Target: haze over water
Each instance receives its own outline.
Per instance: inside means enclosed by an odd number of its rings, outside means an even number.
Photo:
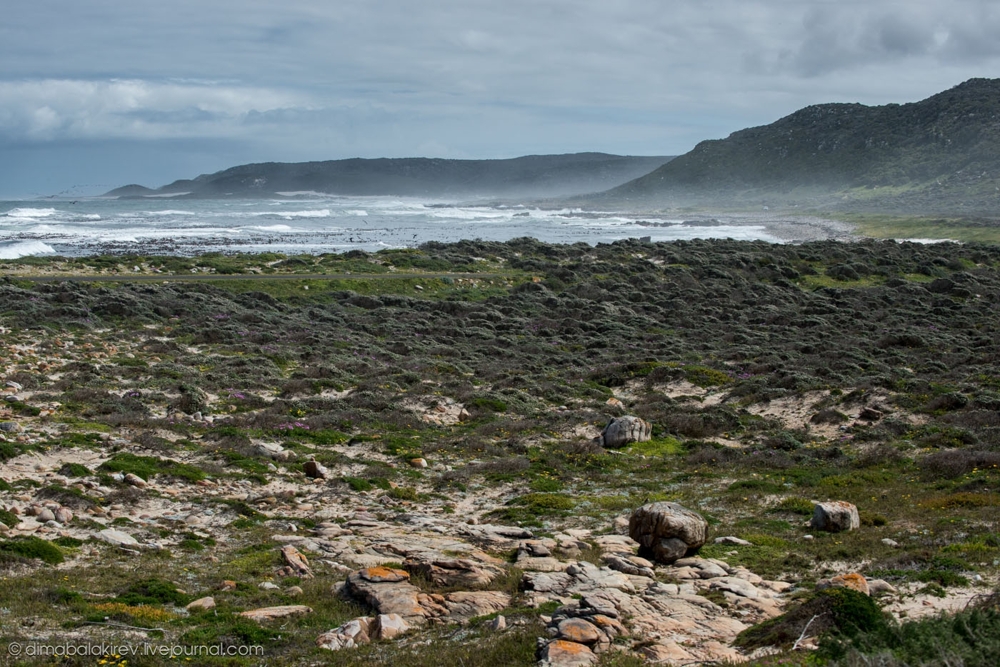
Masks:
[[[654,241],[706,238],[727,238],[781,242],[761,225],[723,221],[706,225],[685,224],[684,219],[567,209],[549,210],[519,206],[481,206],[390,197],[346,197],[320,196],[282,200],[252,199],[217,200],[125,199],[37,200],[0,202],[0,259],[53,254],[72,256],[108,253],[163,254],[191,255],[211,251],[306,253],[342,252],[357,248],[369,251],[414,246],[430,241],[450,242],[466,239],[501,241],[528,236],[550,243],[608,243],[625,238],[650,237]]]

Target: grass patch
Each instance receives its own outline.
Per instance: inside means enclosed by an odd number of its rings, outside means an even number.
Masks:
[[[19,537],[0,542],[0,556],[6,555],[29,559],[38,559],[50,565],[55,565],[63,562],[64,558],[62,551],[54,544],[45,540],[31,536]]]
[[[124,452],[117,454],[112,458],[100,465],[98,469],[110,472],[132,473],[147,481],[158,474],[194,482],[205,479],[206,475],[203,471],[191,465],[156,457],[140,456]]]

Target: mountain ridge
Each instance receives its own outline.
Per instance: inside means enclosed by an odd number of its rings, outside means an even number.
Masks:
[[[919,102],[878,106],[847,103],[810,105],[767,125],[738,130],[724,139],[702,141],[693,149],[648,174],[593,198],[595,202],[653,206],[687,206],[707,203],[801,205],[860,210],[897,209],[903,211],[932,211],[995,212],[1000,204],[1000,79],[972,79]]]
[[[437,158],[362,158],[294,163],[265,162],[240,165],[192,179],[182,179],[157,189],[130,184],[109,192],[104,196],[137,197],[174,196],[195,198],[238,197],[270,197],[282,192],[320,192],[325,194],[355,196],[492,197],[514,196],[535,198],[569,196],[601,191],[619,185],[651,171],[669,160],[672,156],[622,156],[599,153],[577,153],[558,155],[531,155],[508,159],[484,160],[456,160]]]

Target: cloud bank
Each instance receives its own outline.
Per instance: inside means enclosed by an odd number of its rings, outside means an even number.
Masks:
[[[493,0],[346,0],[332,4],[300,0],[233,0],[150,2],[42,0],[9,8],[0,29],[0,144],[24,149],[80,142],[156,142],[157,150],[190,150],[191,141],[225,141],[238,148],[226,156],[250,160],[294,160],[432,154],[448,157],[506,157],[524,153],[593,150],[639,154],[675,154],[688,150],[698,141],[771,121],[808,104],[846,100],[874,104],[915,101],[974,76],[993,76],[1000,68],[1000,9],[995,2],[973,0],[894,2],[691,1]]]

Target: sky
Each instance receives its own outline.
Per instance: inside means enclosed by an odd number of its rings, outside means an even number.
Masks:
[[[918,101],[974,77],[1000,77],[1000,2],[976,0],[839,1],[803,0],[345,0],[34,0],[6,3],[0,22],[0,197],[96,194],[130,182],[155,186],[249,162],[322,160],[361,157],[507,158],[519,155],[592,151],[637,155],[676,155],[745,127],[767,124],[802,107],[825,102],[902,103]]]

